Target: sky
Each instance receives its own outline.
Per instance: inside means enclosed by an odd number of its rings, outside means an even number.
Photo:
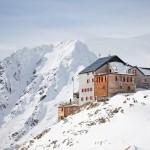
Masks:
[[[25,47],[30,47],[37,46],[43,44],[48,44],[53,43],[58,41],[67,40],[77,39],[83,42],[89,41],[94,39],[103,38],[124,38],[137,36],[146,34],[150,34],[150,0],[0,0],[0,60],[9,55],[16,50]]]

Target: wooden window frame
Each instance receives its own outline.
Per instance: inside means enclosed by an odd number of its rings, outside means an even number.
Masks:
[[[103,75],[101,78],[101,82],[103,82]]]

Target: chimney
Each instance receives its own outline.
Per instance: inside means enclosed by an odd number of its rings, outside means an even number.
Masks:
[[[72,104],[72,100],[70,98],[70,106]]]

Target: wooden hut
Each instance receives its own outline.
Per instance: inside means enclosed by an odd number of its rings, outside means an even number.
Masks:
[[[59,105],[58,110],[58,121],[59,121],[65,118],[70,115],[75,114],[75,113],[78,109],[79,107],[78,106],[78,102],[74,102],[70,103],[64,103]]]

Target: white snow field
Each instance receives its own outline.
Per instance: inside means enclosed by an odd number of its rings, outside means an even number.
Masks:
[[[72,116],[70,116],[49,128],[40,134],[22,144],[18,149],[20,150],[24,149],[37,150],[82,150],[93,150],[91,149],[98,150],[150,150],[150,129],[149,131],[150,123],[150,90],[143,91],[145,90],[132,94],[119,94],[111,98],[107,103],[103,102],[99,103],[95,103],[88,105],[78,113]]]

